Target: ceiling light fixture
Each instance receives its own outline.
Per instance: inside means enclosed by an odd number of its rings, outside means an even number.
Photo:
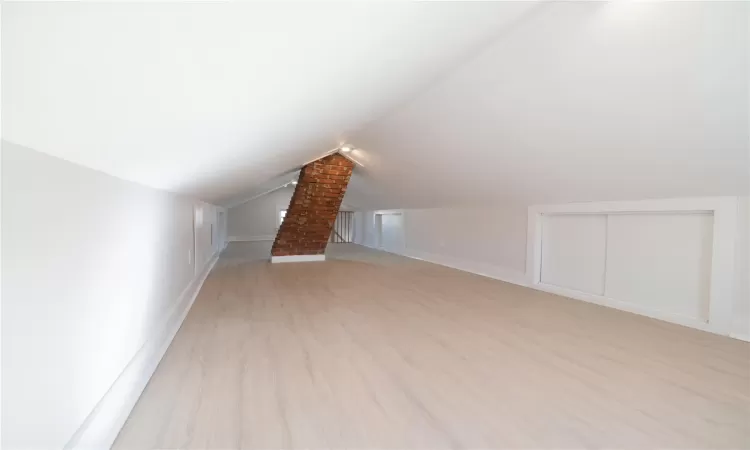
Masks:
[[[351,151],[352,151],[352,147],[348,146],[343,146],[339,149],[343,152],[347,153]]]

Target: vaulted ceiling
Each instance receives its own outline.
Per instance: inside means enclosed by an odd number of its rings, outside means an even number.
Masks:
[[[510,201],[522,203],[675,196],[747,194],[750,174],[748,4],[737,2],[646,3],[625,1],[606,3],[467,2],[143,3],[5,3],[2,14],[2,138],[126,179],[228,205],[264,192],[286,179],[294,169],[347,141],[358,148],[351,155],[361,162],[350,187],[354,201],[374,207],[438,206],[443,204]]]

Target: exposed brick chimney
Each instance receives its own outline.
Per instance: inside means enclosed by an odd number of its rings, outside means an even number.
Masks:
[[[271,250],[272,262],[324,260],[325,250],[354,166],[353,162],[340,154],[334,153],[306,165],[301,170],[297,184],[284,219],[280,227]]]

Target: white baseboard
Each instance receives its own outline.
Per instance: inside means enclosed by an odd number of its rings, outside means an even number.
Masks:
[[[594,295],[550,285],[529,283],[527,273],[492,265],[462,260],[457,258],[406,249],[405,252],[390,252],[401,256],[424,261],[479,275],[546,292],[577,300],[596,304],[656,319],[726,336],[727,334],[718,331],[709,324],[696,319],[640,307],[629,303],[606,297]],[[729,337],[744,341],[750,342],[750,334],[740,333],[730,333]],[[387,251],[372,245],[357,244],[380,251]]]
[[[275,235],[257,235],[255,236],[230,236],[228,239],[229,242],[244,242],[265,241],[274,241],[276,237]]]
[[[738,333],[732,333],[731,332],[730,337],[743,341],[748,342],[750,342],[750,334]]]
[[[528,286],[527,279],[524,272],[484,263],[473,262],[453,257],[434,254],[406,248],[404,252],[389,252],[395,254],[413,259],[424,261],[459,270],[523,286]],[[381,251],[388,251],[370,245],[358,244],[370,248]]]
[[[633,303],[619,300],[601,295],[592,294],[542,283],[527,286],[534,289],[558,295],[569,298],[599,305],[648,317],[655,319],[709,332],[716,334],[726,335],[726,333],[722,333],[709,323],[695,318],[643,307]]]
[[[523,286],[527,286],[526,276],[524,272],[490,264],[469,261],[457,258],[408,249],[403,253],[396,253],[410,258],[425,261],[463,271]]]
[[[147,341],[138,351],[76,432],[64,447],[67,450],[96,450],[109,449],[113,443],[147,384],[183,322],[198,294],[205,280],[218,259],[218,253],[207,264],[202,273],[185,288],[160,331]]]
[[[271,256],[271,263],[280,263],[303,262],[308,262],[325,261],[325,257],[324,253],[319,255],[301,255],[279,256]]]
[[[379,248],[372,245],[358,244],[362,246],[404,257],[439,265],[485,277],[516,284],[520,286],[528,286],[525,273],[520,271],[490,264],[474,262],[448,256],[429,253],[411,249],[406,249],[402,252],[394,252]]]
[[[729,335],[732,337],[743,341],[750,342],[750,316],[745,315],[744,317],[737,313],[732,325],[732,330],[736,330]]]

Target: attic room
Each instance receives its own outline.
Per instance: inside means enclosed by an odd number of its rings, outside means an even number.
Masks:
[[[504,2],[310,2],[0,2],[1,203],[0,446],[5,449],[371,449],[750,448],[750,3],[714,1]]]

